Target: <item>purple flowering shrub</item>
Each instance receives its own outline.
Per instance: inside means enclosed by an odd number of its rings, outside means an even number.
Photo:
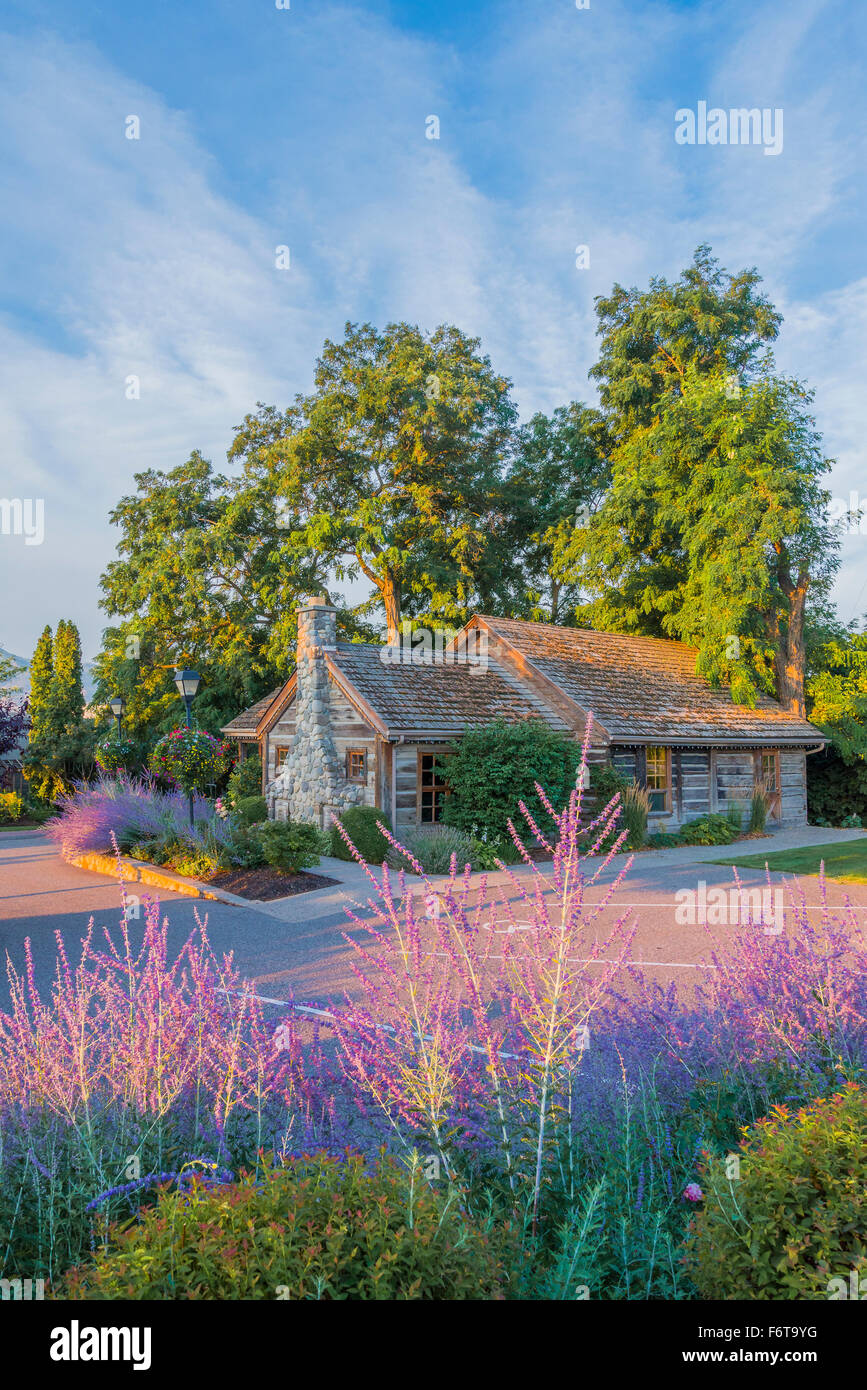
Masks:
[[[230,844],[230,829],[215,813],[211,804],[204,796],[194,795],[194,828],[189,825],[189,797],[180,791],[160,792],[152,781],[121,773],[114,776],[104,775],[90,783],[77,783],[72,793],[62,798],[59,813],[46,827],[48,833],[65,853],[112,852],[115,843],[124,853],[136,844],[149,841],[164,845],[179,843],[204,853]]]
[[[23,977],[9,965],[10,1008],[0,1016],[0,1262],[4,1275],[57,1276],[105,1238],[110,1222],[133,1212],[154,1194],[155,1183],[199,1177],[223,1182],[245,1163],[254,1168],[262,1148],[282,1155],[329,1143],[332,1130],[315,1039],[306,1061],[293,1019],[283,1020],[278,1048],[250,986],[242,982],[230,958],[215,959],[202,924],[172,959],[167,946],[167,922],[160,923],[158,903],[148,904],[140,944],[134,945],[125,918],[117,936],[106,931],[104,948],[98,950],[90,924],[77,965],[71,965],[58,933],[58,969],[50,1000],[42,1000],[34,984],[29,941]]]

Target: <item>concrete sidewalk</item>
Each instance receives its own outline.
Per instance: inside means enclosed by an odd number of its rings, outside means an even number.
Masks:
[[[634,855],[631,873],[657,870],[662,878],[666,869],[677,870],[693,864],[713,861],[722,855],[743,856],[849,841],[864,836],[864,830],[854,829],[837,830],[817,827],[801,827],[776,831],[761,839],[735,841],[731,846],[687,846],[641,851]],[[369,900],[377,901],[376,890],[362,867],[354,861],[346,861],[323,855],[315,872],[339,880],[339,886],[321,889],[268,903],[250,904],[285,922],[308,922],[330,916],[347,908],[368,910]],[[484,876],[491,888],[510,884],[510,873],[494,871],[486,874],[475,872],[470,877],[470,887],[478,887]],[[621,872],[630,855],[618,854],[604,871],[607,878]],[[603,867],[605,856],[594,856],[584,861],[588,878]],[[423,892],[424,881],[411,872],[406,872],[407,891]],[[510,869],[519,879],[534,874],[532,869],[521,862]],[[546,877],[554,871],[549,862],[535,866]],[[371,871],[378,883],[382,881],[382,867],[371,865]],[[448,880],[448,874],[428,876],[434,885]],[[393,891],[397,897],[397,871],[390,871]]]

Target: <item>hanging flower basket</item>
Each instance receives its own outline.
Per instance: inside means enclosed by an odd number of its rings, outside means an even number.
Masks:
[[[135,741],[122,735],[118,737],[117,732],[104,738],[97,744],[94,757],[101,770],[108,773],[134,769],[138,763],[138,750]]]
[[[163,736],[152,749],[149,759],[149,768],[153,773],[185,791],[202,790],[218,782],[225,774],[231,764],[231,748],[203,730],[180,727]]]

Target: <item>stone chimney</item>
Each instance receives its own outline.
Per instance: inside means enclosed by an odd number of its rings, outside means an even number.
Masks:
[[[332,737],[330,680],[325,654],[336,650],[336,610],[323,596],[313,596],[300,606],[297,613],[297,682],[294,706],[295,736],[275,791],[275,814],[292,820],[311,822],[322,828],[329,828],[331,811],[337,814],[358,800],[358,787],[345,781],[345,772]]]

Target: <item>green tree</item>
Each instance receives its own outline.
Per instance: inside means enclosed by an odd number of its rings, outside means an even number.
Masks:
[[[46,626],[37,643],[30,669],[31,685],[30,708],[31,725],[29,743],[23,759],[25,774],[35,795],[50,800],[70,786],[73,779],[86,775],[92,768],[95,737],[93,721],[84,718],[80,638],[76,626],[68,620],[60,619],[52,641],[51,626]]]
[[[31,738],[46,731],[48,714],[51,704],[53,676],[53,637],[50,625],[46,625],[39,638],[30,665],[30,710],[32,725]]]
[[[0,695],[8,692],[8,683],[12,678],[20,673],[24,668],[20,666],[13,658],[0,651]]]
[[[106,629],[96,665],[95,703],[104,704],[117,693],[126,701],[125,723],[131,736],[147,741],[177,724],[179,703],[172,672],[177,665],[195,665],[203,679],[195,710],[199,723],[212,732],[288,677],[294,663],[297,601],[305,594],[322,591],[328,572],[323,557],[291,544],[270,479],[250,469],[232,478],[215,473],[207,460],[195,452],[188,462],[166,473],[152,470],[136,475],[137,493],[121,498],[110,518],[121,530],[117,556],[101,578],[103,609],[120,621]],[[365,627],[345,608],[339,615],[342,636],[354,636]]]
[[[772,691],[788,710],[805,714],[806,626],[808,594],[823,602],[837,566],[838,539],[823,519],[827,496],[819,482],[829,467],[809,409],[811,394],[799,382],[778,376],[764,344],[776,335],[780,317],[757,291],[758,277],[753,270],[731,277],[700,247],[693,265],[673,284],[655,279],[647,292],[617,288],[609,299],[597,303],[603,347],[595,369],[611,444],[611,488],[587,529],[574,535],[566,562],[594,596],[580,616],[601,629],[674,637],[699,647],[698,670],[714,682],[728,682],[735,700],[752,704],[760,690]]]
[[[507,477],[508,521],[504,536],[504,548],[518,562],[514,570],[519,588],[511,596],[510,615],[557,624],[571,624],[582,594],[571,560],[576,530],[583,531],[600,502],[609,478],[605,432],[600,412],[575,402],[555,409],[550,417],[540,412],[517,430],[514,453]]]
[[[346,325],[343,342],[326,341],[316,365],[313,393],[297,398],[284,415],[267,406],[247,418],[235,438],[229,457],[244,462],[246,479],[261,485],[266,496],[282,499],[287,551],[293,563],[310,556],[340,579],[363,574],[374,587],[390,636],[396,634],[403,612],[454,622],[463,621],[480,595],[492,594],[501,583],[504,554],[501,539],[506,520],[503,469],[515,417],[507,380],[496,373],[477,342],[447,324],[428,334],[401,322],[380,332],[371,325]]]

